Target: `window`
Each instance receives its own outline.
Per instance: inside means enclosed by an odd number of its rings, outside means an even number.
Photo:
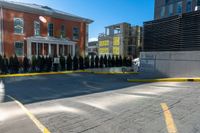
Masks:
[[[172,16],[173,14],[173,4],[170,4],[169,7],[168,12],[169,10],[168,15],[168,16]]]
[[[165,4],[166,6],[169,2],[169,0],[165,0]]]
[[[36,21],[34,23],[34,35],[36,36],[40,36],[40,22]]]
[[[181,14],[182,12],[182,2],[178,2],[177,7],[177,14]]]
[[[23,42],[15,42],[15,54],[18,56],[23,56],[24,51],[23,46],[24,45]]]
[[[53,30],[54,28],[52,23],[49,23],[48,26],[48,36],[51,36],[52,38],[53,34]]]
[[[174,5],[172,3],[171,5],[170,3],[169,7],[168,11],[169,9],[168,15],[171,16],[173,15],[173,9]]]
[[[162,19],[163,18],[165,14],[165,7],[163,7],[162,6],[160,14],[161,13],[160,15]]]
[[[24,32],[24,22],[22,18],[14,18],[14,33],[19,34],[23,34]]]
[[[79,38],[79,32],[80,32],[78,27],[74,27],[73,30],[73,40],[78,40]]]
[[[186,12],[191,12],[192,10],[192,1],[191,0],[187,0],[186,8]]]
[[[64,54],[64,45],[59,45],[59,54],[60,56]]]
[[[197,0],[197,6],[200,6],[200,0]]]
[[[61,25],[61,38],[65,38],[66,37],[65,30],[65,25]]]
[[[33,42],[31,44],[31,51],[32,49],[31,53],[32,55],[36,55],[36,44],[37,43]]]
[[[36,44],[38,45],[38,55],[43,55],[43,44],[41,43]]]

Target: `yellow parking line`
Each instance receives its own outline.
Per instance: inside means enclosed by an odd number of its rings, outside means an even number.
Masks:
[[[165,119],[166,126],[167,126],[168,133],[177,133],[177,129],[174,121],[171,113],[166,103],[161,103],[161,107],[162,107]]]
[[[127,79],[128,82],[200,82],[200,78],[162,78],[160,79]]]
[[[14,98],[10,96],[7,96],[10,98],[18,104],[21,108],[28,116],[35,124],[42,133],[52,133],[48,130],[49,129],[45,127],[32,113],[21,103]]]

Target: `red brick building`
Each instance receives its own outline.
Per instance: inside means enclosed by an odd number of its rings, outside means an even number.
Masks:
[[[51,56],[58,55],[63,55],[67,56],[69,54],[73,55],[77,54],[84,55],[85,51],[85,46],[88,41],[88,25],[94,21],[84,18],[63,12],[50,8],[50,7],[33,4],[27,4],[16,2],[0,1],[0,54],[6,54],[8,57],[14,55],[12,54],[17,54],[17,56],[22,57],[26,54],[30,59],[34,55],[53,55]]]

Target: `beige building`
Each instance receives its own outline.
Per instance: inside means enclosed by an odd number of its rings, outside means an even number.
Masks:
[[[105,33],[100,34],[98,38],[99,45],[98,50],[99,55],[116,55],[137,57],[139,52],[139,50],[142,46],[142,28],[139,26],[131,26],[131,24],[127,23],[119,23],[121,24],[117,24],[105,27]]]

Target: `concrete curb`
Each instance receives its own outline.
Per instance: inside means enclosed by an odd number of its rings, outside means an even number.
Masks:
[[[105,75],[115,75],[128,74],[140,74],[137,72],[93,72],[94,74]]]
[[[200,78],[163,78],[159,79],[127,79],[128,82],[144,82],[142,83],[149,82],[200,82]]]
[[[90,70],[78,70],[76,71],[72,71],[75,73],[94,73]]]
[[[0,74],[0,78],[4,78],[15,77],[19,77],[34,76],[47,75],[51,75],[66,74],[71,74],[75,72],[71,71],[64,71],[62,72],[49,72],[35,73],[30,73],[16,74],[1,75]]]
[[[123,72],[125,73],[121,72],[94,72],[90,70],[78,70],[76,71],[70,71],[54,72],[50,72],[34,73],[26,73],[18,74],[14,74],[0,75],[0,78],[4,78],[17,77],[22,77],[35,76],[50,75],[55,75],[66,74],[81,73],[88,73],[99,74],[103,74],[108,75],[108,74],[112,75],[123,74],[140,74],[136,72]]]

